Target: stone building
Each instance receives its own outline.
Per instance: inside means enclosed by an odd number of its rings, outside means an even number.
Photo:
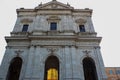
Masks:
[[[33,9],[25,9],[23,8],[17,9],[17,18],[16,23],[13,30],[10,34],[12,34],[10,36],[6,36],[5,39],[7,43],[5,54],[1,65],[0,72],[0,80],[105,80],[107,79],[106,75],[103,61],[100,50],[100,46],[99,45],[101,41],[101,37],[97,37],[97,33],[95,32],[91,17],[92,15],[92,10],[88,8],[82,9],[75,9],[71,6],[68,4],[66,4],[53,0],[47,3],[38,5],[38,6]]]
[[[108,79],[106,80],[120,80],[120,67],[106,67],[105,69]]]

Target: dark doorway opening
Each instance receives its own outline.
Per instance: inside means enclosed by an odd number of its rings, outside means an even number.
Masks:
[[[96,68],[94,60],[88,57],[84,59],[83,60],[83,64],[84,74],[85,80],[98,80],[97,71],[96,73]]]
[[[22,65],[22,59],[20,57],[16,57],[13,59],[12,60],[9,67],[7,76],[6,80],[19,80],[20,73]]]
[[[45,64],[45,69],[44,80],[59,80],[59,61],[57,57],[55,56],[50,56],[46,59]]]

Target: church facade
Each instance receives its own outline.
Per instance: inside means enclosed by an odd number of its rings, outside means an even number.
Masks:
[[[13,30],[10,34],[12,34],[10,36],[6,36],[5,39],[7,43],[5,54],[0,68],[0,80],[105,80],[107,79],[104,66],[103,60],[101,55],[100,48],[101,37],[98,37],[96,32],[95,32],[91,17],[92,15],[92,10],[88,8],[82,9],[75,9],[71,6],[69,4],[65,4],[54,0],[53,1],[43,4],[42,3],[33,9],[25,9],[23,8],[17,9],[17,18],[16,23]]]

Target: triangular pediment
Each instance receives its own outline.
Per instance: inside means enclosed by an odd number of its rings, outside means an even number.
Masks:
[[[59,2],[55,0],[52,1],[44,4],[41,4],[34,9],[73,9],[73,7],[72,7],[68,4],[66,4]]]

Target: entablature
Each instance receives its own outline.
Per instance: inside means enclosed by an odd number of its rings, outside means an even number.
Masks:
[[[30,42],[35,40],[39,41],[43,40],[44,41],[48,40],[49,41],[50,40],[54,42],[55,40],[64,41],[64,40],[78,42],[95,42],[100,43],[101,41],[101,37],[88,37],[74,36],[67,35],[65,36],[60,35],[58,36],[49,36],[51,35],[45,36],[40,35],[42,36],[38,35],[40,36],[35,35],[37,36],[33,35],[35,36],[30,35],[32,36],[25,36],[27,37],[23,36],[25,37],[21,36],[17,36],[5,37],[7,43],[13,41],[30,41]]]

